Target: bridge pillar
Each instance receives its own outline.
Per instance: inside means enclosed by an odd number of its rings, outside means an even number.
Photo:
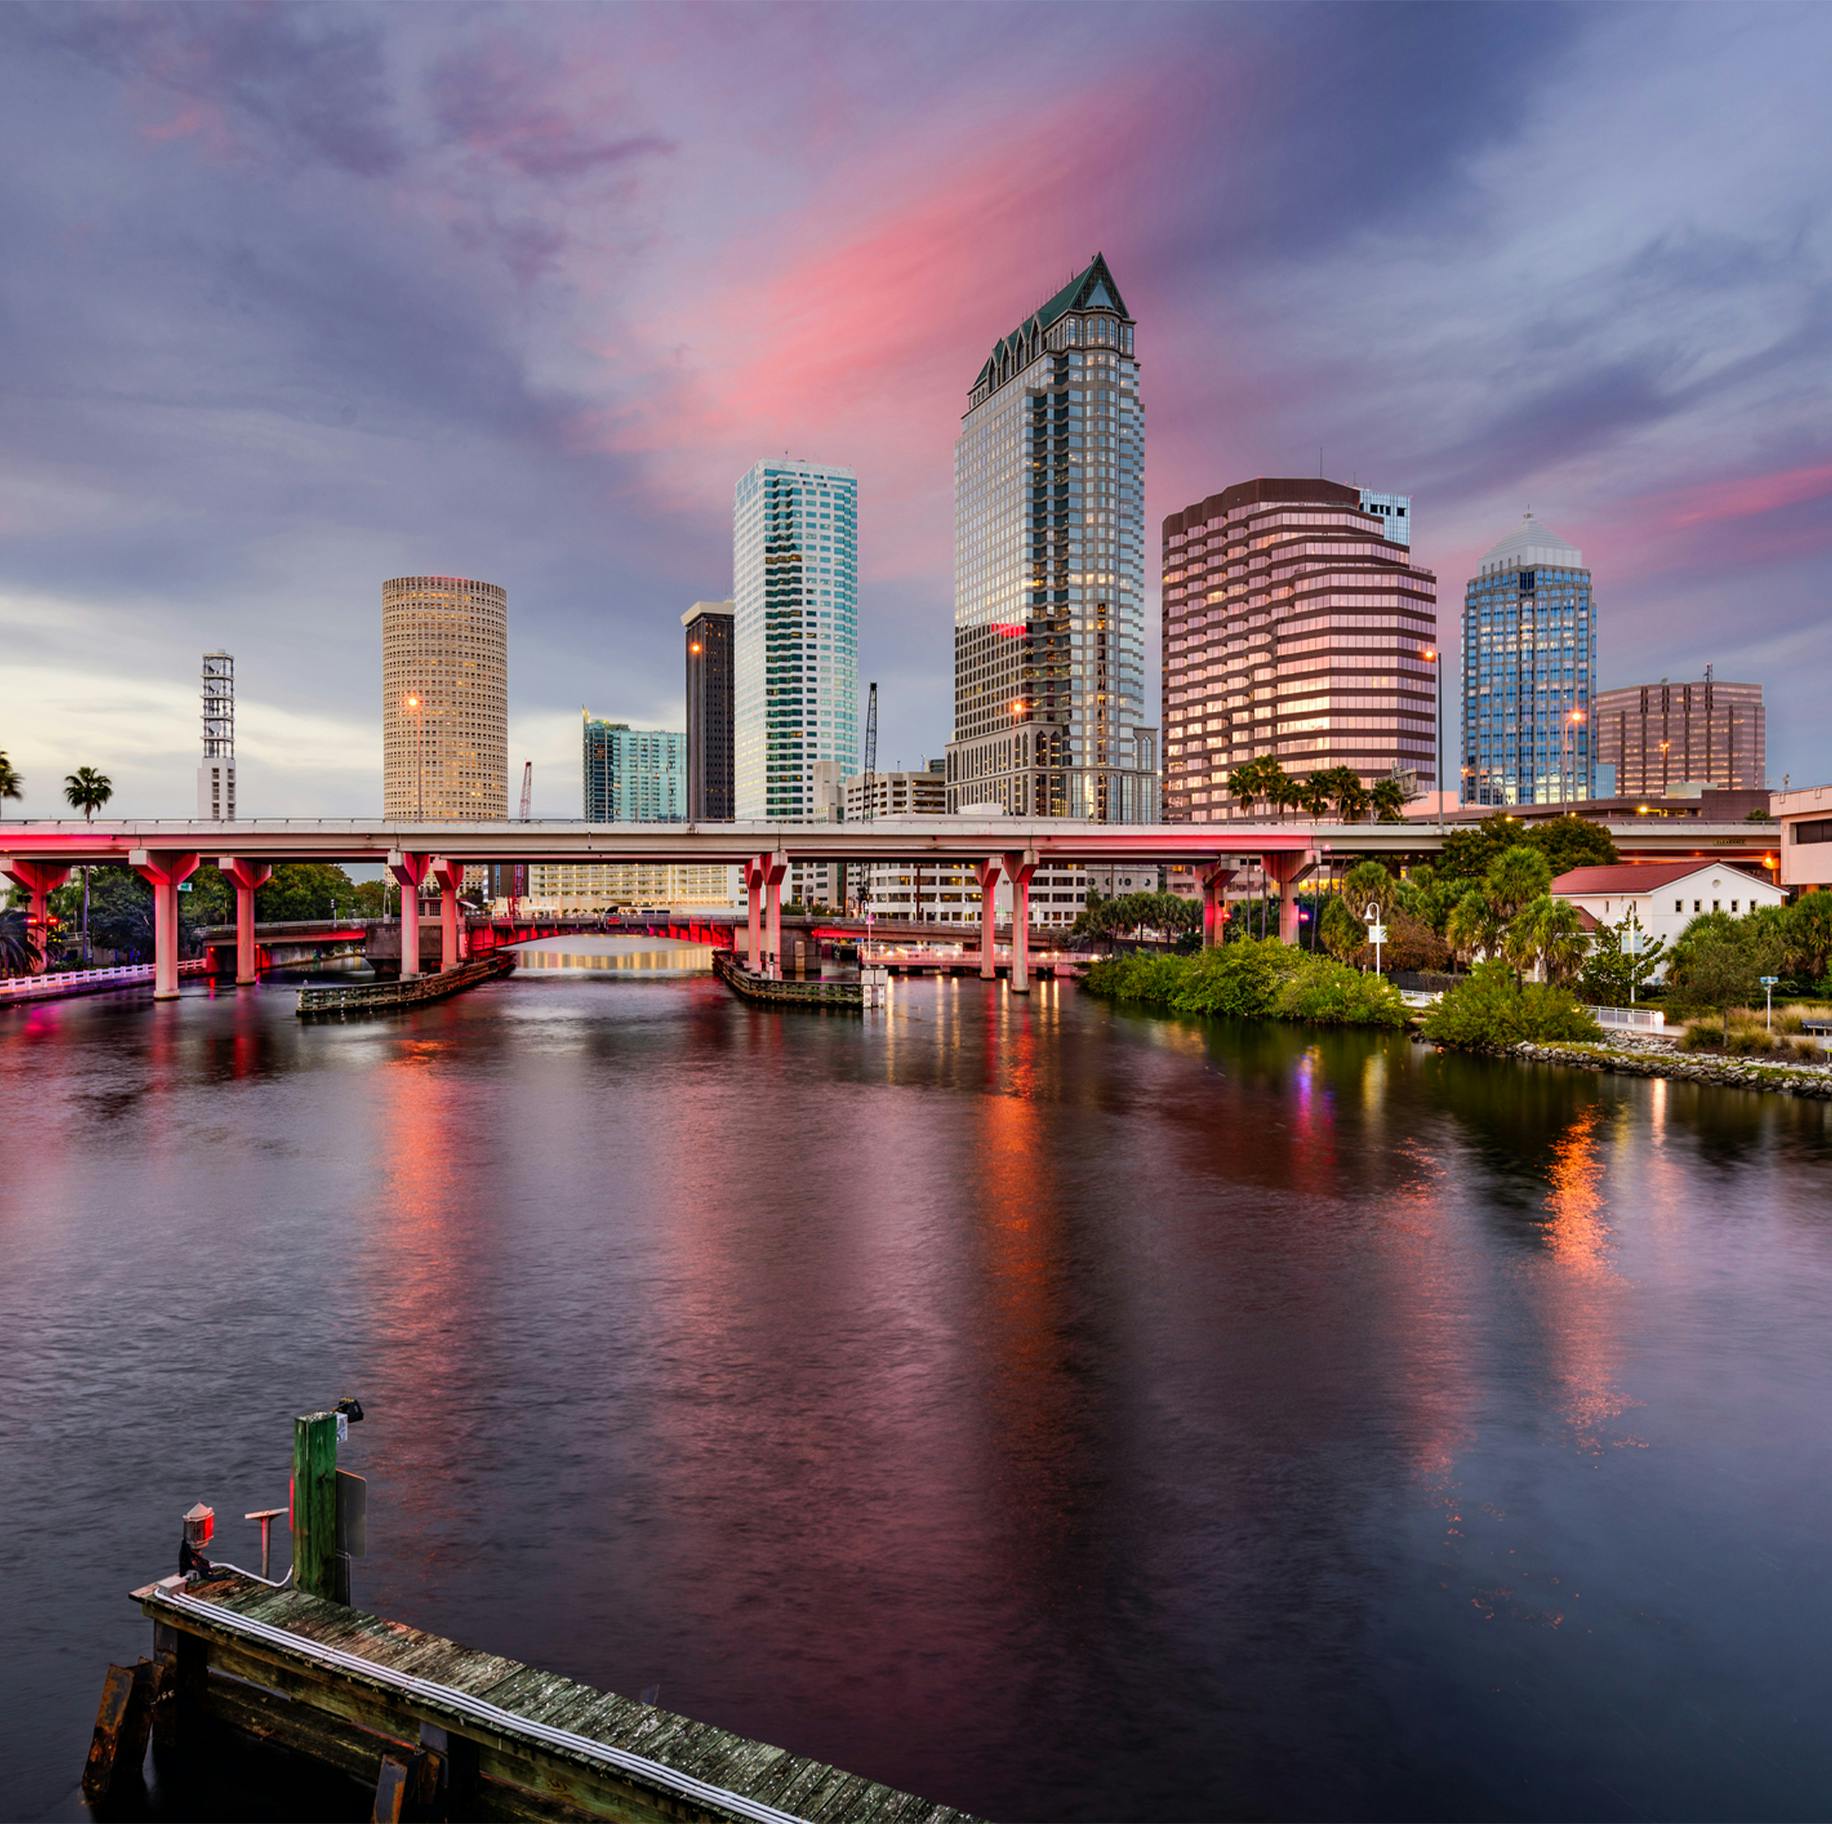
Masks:
[[[34,974],[43,974],[48,965],[49,931],[48,896],[68,879],[71,869],[65,865],[7,857],[0,859],[0,874],[10,879],[28,895],[27,926],[37,945],[39,955],[31,970]]]
[[[1003,870],[1012,887],[1012,937],[1010,983],[1012,992],[1028,993],[1029,885],[1038,865],[1036,853],[1028,850],[1021,853],[1007,853],[1002,858]]]
[[[464,867],[444,857],[432,859],[430,871],[440,890],[441,902],[441,971],[454,969],[462,959],[458,902],[458,891],[463,879]]]
[[[996,979],[995,943],[996,891],[1001,866],[997,857],[973,864],[974,874],[981,896],[981,934],[980,977],[988,981]]]
[[[766,893],[765,932],[765,948],[769,974],[778,978],[782,976],[781,940],[781,904],[782,886],[788,867],[786,857],[780,852],[759,858]]]
[[[218,859],[219,870],[234,887],[236,900],[236,985],[250,985],[257,981],[257,962],[255,892],[271,878],[272,865],[225,856]]]
[[[756,858],[746,862],[743,869],[748,909],[748,942],[747,965],[752,972],[759,972],[762,967],[761,904],[764,870],[761,858]]]
[[[1317,850],[1275,852],[1262,855],[1261,863],[1268,880],[1276,884],[1279,891],[1279,939],[1289,945],[1298,943],[1300,927],[1296,888],[1298,881],[1318,864],[1321,856]]]
[[[155,973],[154,1000],[177,999],[179,991],[177,971],[179,939],[178,887],[197,870],[200,858],[196,853],[131,849],[128,856],[129,864],[152,886],[154,905],[154,953]]]
[[[1235,871],[1230,862],[1217,861],[1197,868],[1197,878],[1201,889],[1203,910],[1202,939],[1204,947],[1212,947],[1222,942],[1222,933],[1229,916],[1225,895]]]
[[[400,898],[401,951],[400,972],[402,979],[419,976],[420,970],[419,915],[418,892],[433,859],[426,854],[391,851],[387,863],[388,871],[402,887]]]

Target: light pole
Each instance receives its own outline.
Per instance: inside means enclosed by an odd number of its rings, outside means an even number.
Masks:
[[[1427,646],[1423,651],[1423,658],[1433,666],[1436,719],[1436,744],[1434,750],[1434,783],[1438,805],[1438,827],[1441,836],[1444,828],[1444,765],[1442,731],[1442,674],[1441,651],[1435,646]]]
[[[417,775],[416,822],[424,822],[424,712],[421,698],[415,693],[410,692],[405,699],[405,706],[414,713],[416,724]]]
[[[1669,780],[1668,772],[1669,764],[1670,740],[1663,739],[1659,744],[1662,760],[1662,786],[1661,795],[1663,800],[1667,797]]]
[[[1568,803],[1575,783],[1575,748],[1577,728],[1584,722],[1584,710],[1575,707],[1567,714],[1565,726],[1565,773],[1561,801]]]

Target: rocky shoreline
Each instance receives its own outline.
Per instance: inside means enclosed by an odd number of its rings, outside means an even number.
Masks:
[[[1512,1048],[1512,1055],[1527,1061],[1644,1077],[1657,1077],[1716,1086],[1768,1091],[1832,1101],[1832,1065],[1769,1062],[1720,1054],[1683,1053],[1663,1041],[1615,1039],[1607,1043],[1522,1042]]]

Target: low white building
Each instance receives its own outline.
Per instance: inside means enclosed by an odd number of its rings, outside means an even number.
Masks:
[[[1574,905],[1599,925],[1619,926],[1632,915],[1648,941],[1663,939],[1670,945],[1696,917],[1715,911],[1739,918],[1760,907],[1785,904],[1786,892],[1775,883],[1729,863],[1687,860],[1662,863],[1626,863],[1575,868],[1557,877],[1551,884],[1551,894]]]

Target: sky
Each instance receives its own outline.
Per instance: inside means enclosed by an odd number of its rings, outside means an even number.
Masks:
[[[1161,518],[1252,475],[1315,473],[1413,495],[1417,554],[1438,572],[1452,733],[1462,583],[1526,507],[1582,549],[1596,576],[1601,685],[1718,674],[1768,687],[1771,780],[1832,780],[1832,118],[1832,6],[240,5],[0,6],[0,744],[26,778],[25,814],[51,815],[63,774],[85,764],[112,775],[119,815],[188,815],[194,802],[200,652],[236,654],[242,814],[363,814],[380,810],[380,581],[397,573],[468,573],[509,590],[511,776],[532,758],[536,815],[579,814],[579,710],[651,726],[682,725],[681,610],[730,592],[732,486],[757,458],[790,452],[860,474],[860,670],[881,687],[881,766],[940,754],[952,720],[952,449],[968,387],[989,347],[1100,249],[1137,320],[1147,427],[1148,648],[1156,652]]]

